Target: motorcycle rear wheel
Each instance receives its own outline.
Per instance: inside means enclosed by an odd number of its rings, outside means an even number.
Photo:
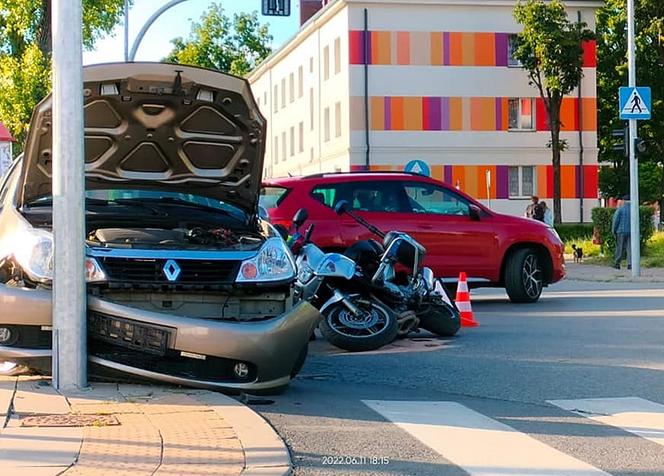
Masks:
[[[363,352],[377,349],[394,341],[398,332],[398,323],[395,314],[387,307],[372,299],[368,300],[355,298],[352,303],[366,313],[366,324],[354,317],[348,308],[341,302],[335,304],[326,311],[319,327],[326,340],[336,347],[353,352]]]
[[[437,300],[430,304],[425,312],[419,314],[420,322],[420,327],[434,334],[445,337],[449,337],[455,335],[459,330],[461,326],[460,314],[456,306],[447,303],[441,300]]]

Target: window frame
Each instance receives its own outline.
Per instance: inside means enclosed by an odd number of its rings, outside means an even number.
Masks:
[[[510,97],[508,100],[508,132],[534,132],[537,130],[536,111],[536,99],[532,97]],[[527,128],[521,127],[523,114],[522,112],[523,100],[529,100],[531,104],[531,127]],[[510,115],[512,110],[511,105],[511,101],[518,101],[518,107],[517,120],[518,126],[515,128],[511,127],[511,120]]]
[[[342,134],[342,106],[340,101],[335,103],[335,138],[340,138]]]
[[[537,195],[537,167],[534,165],[513,165],[508,167],[508,199],[513,200],[518,200],[529,199],[533,196]],[[528,194],[524,194],[523,169],[528,168],[532,169],[532,193]],[[512,169],[517,169],[518,187],[518,195],[512,195],[509,183],[510,175]]]
[[[324,141],[325,143],[330,142],[331,138],[331,116],[330,109],[331,108],[328,107],[324,108],[324,120],[323,135]]]
[[[341,40],[339,36],[334,41],[334,75],[341,73]]]
[[[402,182],[393,180],[381,180],[377,181],[359,180],[352,180],[354,181],[319,183],[314,185],[309,192],[309,196],[316,201],[316,198],[312,195],[322,188],[335,190],[335,202],[331,205],[319,202],[327,208],[333,210],[335,205],[341,200],[347,200],[352,210],[362,213],[389,213],[393,214],[400,213],[409,213],[409,208],[406,193]],[[362,210],[353,208],[353,196],[354,192],[363,187],[371,190],[380,191],[385,196],[396,196],[399,209],[394,211],[386,209],[376,210]]]
[[[517,40],[518,34],[514,33],[508,35],[507,50],[507,66],[510,68],[524,68],[520,61],[513,57],[513,50],[514,52],[513,43]]]
[[[323,52],[323,80],[326,81],[330,78],[330,51],[329,45],[324,47]]]

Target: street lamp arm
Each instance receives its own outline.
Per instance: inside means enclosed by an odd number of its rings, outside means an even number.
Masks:
[[[171,0],[156,11],[153,14],[142,27],[132,45],[131,51],[129,55],[129,61],[133,62],[139,46],[141,42],[148,30],[156,20],[160,16],[166,11],[178,4],[182,3],[187,0]]]

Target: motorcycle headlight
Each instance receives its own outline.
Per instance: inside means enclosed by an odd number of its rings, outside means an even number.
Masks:
[[[17,263],[26,274],[32,279],[39,282],[48,282],[52,280],[53,276],[54,256],[53,235],[48,231],[36,229],[29,229],[17,235],[12,247],[13,255]],[[85,276],[86,282],[98,282],[105,281],[107,277],[104,271],[95,259],[90,257],[85,257]]]
[[[240,283],[248,283],[286,281],[294,279],[295,275],[295,265],[293,256],[283,240],[280,238],[269,238],[263,245],[258,253],[254,258],[244,261],[240,267],[236,281]]]

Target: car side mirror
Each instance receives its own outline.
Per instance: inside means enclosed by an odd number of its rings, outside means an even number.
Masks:
[[[297,211],[292,220],[293,224],[297,227],[299,227],[303,225],[307,220],[309,216],[308,215],[308,211],[304,208],[302,208]]]
[[[334,209],[336,214],[338,215],[342,215],[348,211],[349,206],[349,202],[345,200],[341,200],[336,204]]]
[[[477,206],[473,204],[469,204],[469,216],[471,220],[476,221],[480,221],[481,217],[481,209]]]

